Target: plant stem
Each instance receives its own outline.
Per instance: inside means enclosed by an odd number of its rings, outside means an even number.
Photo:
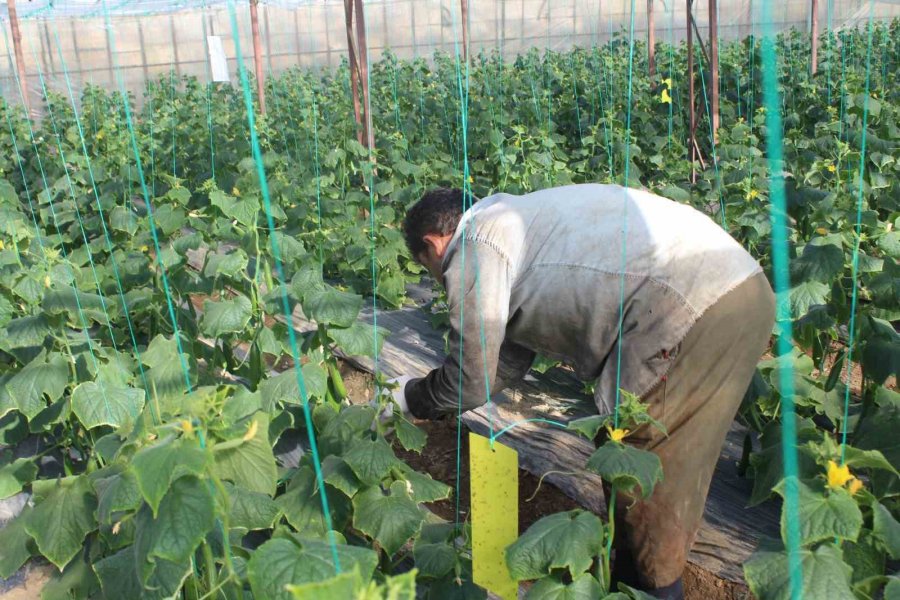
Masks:
[[[203,554],[205,562],[207,587],[211,590],[216,589],[216,567],[214,558],[208,542],[204,541],[202,546],[203,550]],[[226,539],[224,543],[228,543]]]
[[[608,503],[608,533],[606,547],[603,553],[601,562],[599,566],[602,570],[600,574],[600,582],[602,589],[606,592],[610,592],[611,580],[611,570],[610,561],[613,541],[615,534],[615,509],[618,487],[612,484],[610,496]]]

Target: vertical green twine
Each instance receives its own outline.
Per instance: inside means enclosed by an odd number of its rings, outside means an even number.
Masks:
[[[421,141],[423,144],[426,136],[425,132],[426,122],[426,118],[424,102],[424,83],[421,78],[421,74],[417,66],[415,69],[415,74],[418,85],[419,111],[419,118]]]
[[[618,428],[619,418],[619,409],[621,397],[621,377],[623,334],[625,294],[625,274],[627,265],[628,207],[629,197],[628,190],[629,183],[630,161],[631,118],[633,99],[634,35],[635,9],[635,0],[630,1],[629,47],[625,144],[623,173],[624,177],[623,185],[622,228],[621,233],[622,237],[619,286],[619,311],[617,328],[615,404],[614,409],[614,428]],[[616,497],[614,492],[608,500],[611,515],[615,513]],[[610,535],[607,540],[606,549],[607,555],[611,554],[613,539]]]
[[[834,0],[827,0],[827,18],[827,30],[828,52],[828,58],[826,64],[827,106],[831,106],[832,82],[832,72],[831,65],[833,58],[833,45],[834,41],[833,30],[833,4]]]
[[[791,600],[802,600],[802,568],[800,556],[800,531],[798,513],[798,466],[793,370],[790,355],[792,344],[792,326],[789,293],[790,286],[787,219],[782,150],[782,123],[778,84],[778,68],[771,12],[772,0],[762,0],[762,32],[761,48],[763,97],[766,108],[766,147],[769,165],[772,231],[773,271],[776,295],[777,351],[779,358],[779,389],[782,402],[782,443],[785,480],[784,509],[786,513],[786,536]]]
[[[213,84],[211,70],[208,59],[204,61],[207,78],[206,91],[207,115],[207,126],[209,134],[210,164],[211,178],[214,183],[216,179],[215,164],[214,131],[212,117],[212,90]],[[205,15],[201,13],[201,20],[204,44],[208,46],[208,33]],[[204,12],[207,9],[205,0],[201,7]]]
[[[869,5],[868,33],[866,57],[866,75],[861,138],[861,145],[858,175],[859,183],[857,193],[857,205],[854,247],[852,257],[852,283],[851,306],[849,325],[849,336],[847,353],[844,398],[844,410],[842,422],[841,445],[841,464],[845,464],[848,427],[852,362],[851,362],[853,346],[855,341],[856,318],[858,295],[858,280],[859,256],[861,237],[861,226],[863,207],[863,192],[865,167],[871,72],[871,61],[873,38],[873,24],[874,0],[870,0]]]
[[[547,9],[547,48],[544,57],[544,86],[547,97],[547,135],[550,135],[552,128],[551,117],[552,95],[552,91],[550,83],[550,76],[549,67],[551,59],[553,55],[552,50],[551,23],[551,11],[552,3],[548,1],[545,5]]]
[[[272,99],[272,115],[269,120],[274,122],[275,127],[281,139],[284,153],[290,158],[290,148],[289,143],[290,139],[285,128],[285,122],[295,130],[297,128],[293,121],[291,113],[294,111],[288,111],[287,119],[280,118],[282,111],[278,90],[278,79],[274,78],[269,70],[267,81],[269,85]],[[299,152],[297,152],[294,158],[299,160]],[[295,150],[298,148],[295,135]]]
[[[406,143],[406,150],[407,160],[411,162],[411,158],[409,146],[409,140],[406,135],[401,121],[400,114],[396,65],[396,57],[392,57],[390,64],[392,84],[392,92],[394,107],[395,122],[397,131]]]
[[[723,184],[720,173],[717,156],[716,142],[712,127],[712,117],[710,105],[706,89],[707,88],[704,73],[702,66],[702,57],[700,57],[701,67],[700,71],[701,79],[701,89],[703,92],[704,103],[710,128],[709,133],[713,163],[720,206],[721,225],[727,232],[726,212],[723,191],[722,193]]]
[[[379,392],[377,380],[379,369],[379,360],[380,356],[378,344],[378,313],[377,309],[378,291],[376,248],[377,235],[376,230],[376,217],[374,193],[375,147],[368,147],[368,165],[363,170],[368,170],[368,178],[370,223],[372,295],[373,323],[372,333],[373,355],[373,372],[376,376],[376,398]],[[372,118],[371,95],[371,65],[370,56],[367,49],[366,54],[366,84],[369,91],[366,97],[365,113],[371,128],[369,133],[374,141],[374,119]],[[365,39],[368,39],[368,24],[365,18],[365,2],[361,6],[364,27]]]
[[[570,65],[572,81],[574,106],[575,108],[575,114],[579,137],[579,144],[584,137],[581,122],[581,116],[579,104],[579,98],[577,84],[577,74],[575,60],[575,49],[570,51]]]
[[[674,0],[669,0],[669,9],[670,17],[668,27],[669,46],[668,50],[669,58],[669,78],[671,85],[669,87],[671,94],[671,101],[668,107],[668,115],[667,148],[670,148],[673,134],[674,108],[675,95],[674,74],[674,33],[673,29],[674,23]]]
[[[458,353],[458,377],[456,461],[455,494],[455,530],[460,531],[460,508],[462,421],[462,404],[464,373],[464,340],[463,333],[465,329],[465,299],[460,304],[460,337]],[[468,176],[467,133],[468,120],[467,109],[468,95],[464,95],[458,36],[456,32],[456,22],[455,11],[453,11],[454,43],[456,74],[458,92],[460,100],[460,116],[463,159],[463,187],[462,210],[464,214],[468,207],[467,197]],[[460,262],[461,282],[465,281],[466,248],[468,221],[464,221],[462,225],[463,229],[459,237],[460,243]],[[468,62],[467,60],[465,88],[468,92]],[[493,429],[491,425],[491,444],[493,444]],[[476,278],[476,287],[478,283]]]
[[[318,104],[316,98],[316,89],[312,88],[310,91],[313,119],[314,160],[316,184],[317,227],[320,234],[322,230],[321,186],[321,181],[319,151],[318,126]],[[324,269],[324,249],[321,241],[317,244],[320,267]]]
[[[114,253],[114,249],[106,221],[97,185],[94,176],[91,161],[86,144],[84,133],[68,71],[57,31],[54,26],[54,34],[61,66],[63,71],[77,129],[96,203],[99,218],[110,259],[120,301],[122,306],[144,389],[149,396],[151,390],[148,384],[126,299],[117,260]],[[153,413],[154,420],[159,423],[159,414]]]
[[[37,161],[44,189],[46,193],[51,214],[58,238],[62,256],[68,262],[69,257],[59,224],[53,200],[53,196],[40,157],[39,149],[30,117],[26,115],[30,141]],[[72,287],[77,309],[93,364],[99,374],[99,366],[94,351],[88,322],[83,309],[73,267],[69,262],[69,271],[72,278]],[[4,27],[3,31],[7,54],[14,77],[23,105],[25,104],[25,83],[19,80],[17,70],[12,68],[8,40]],[[46,255],[43,244],[40,240],[41,236],[33,203],[29,195],[28,201],[35,227],[35,232],[46,258]],[[107,413],[111,412],[102,381],[100,385]],[[11,119],[9,120],[10,131],[14,141],[15,137]],[[24,181],[24,170],[22,170],[23,180]]]
[[[255,163],[265,210],[275,268],[281,293],[282,306],[289,325],[287,329],[293,359],[296,378],[301,397],[305,423],[323,512],[323,519],[328,537],[336,572],[341,573],[340,559],[337,550],[336,542],[318,450],[304,377],[300,366],[299,349],[295,329],[291,325],[291,311],[288,299],[284,269],[274,221],[272,214],[270,196],[255,121],[254,105],[241,50],[237,17],[233,0],[228,0],[228,7],[236,53],[238,67],[250,133],[251,149]]]
[[[173,179],[177,178],[177,157],[176,153],[177,139],[177,121],[176,98],[175,71],[171,68],[170,73],[171,96],[172,104],[171,108],[172,114],[171,122],[172,128],[172,173]]]
[[[152,197],[156,198],[156,167],[154,143],[154,92],[152,84],[149,80],[147,83],[147,94],[149,97],[148,111],[149,121],[149,138],[148,143],[149,147],[151,178]],[[127,122],[127,114],[126,119]]]
[[[31,208],[31,213],[35,228],[35,238],[40,249],[40,255],[43,259],[45,267],[49,273],[50,268],[46,250],[34,214],[33,204],[30,191],[25,173],[22,157],[20,153],[14,131],[11,114],[13,110],[12,106],[2,99],[2,106],[5,118],[10,132],[17,165],[23,181],[23,187],[28,203]],[[18,262],[20,266],[24,266],[22,262],[22,252],[19,247],[17,239],[13,235],[13,240]]]
[[[111,320],[106,307],[106,298],[100,283],[87,234],[78,204],[78,199],[71,176],[70,168],[62,144],[62,138],[42,70],[38,66],[37,71],[42,92],[46,102],[48,115],[55,138],[60,161],[72,201],[74,212],[84,246],[87,252],[88,261],[100,301],[101,307],[106,318],[106,323],[112,346],[118,352]],[[52,195],[48,190],[48,199],[52,208],[53,204]],[[37,56],[32,47],[32,53],[36,64],[38,63]],[[60,242],[63,243],[62,236]]]
[[[126,119],[126,123],[131,137],[132,149],[135,159],[146,209],[160,276],[166,298],[167,308],[172,325],[182,372],[185,380],[185,389],[188,394],[192,393],[193,387],[190,377],[190,373],[182,343],[180,330],[177,320],[166,268],[162,260],[163,255],[157,229],[149,190],[146,183],[140,151],[129,102],[129,96],[120,70],[116,65],[115,70]],[[106,0],[102,0],[108,39],[112,56],[116,56],[114,31],[111,22],[110,14],[106,6]]]
[[[619,311],[617,329],[617,346],[614,427],[618,427],[619,414],[623,332],[625,293],[625,276],[627,264],[628,208],[629,197],[628,190],[629,182],[631,119],[633,96],[634,37],[635,5],[635,0],[630,0],[629,48],[626,121],[625,137],[623,198],[621,258],[620,265],[619,290]]]

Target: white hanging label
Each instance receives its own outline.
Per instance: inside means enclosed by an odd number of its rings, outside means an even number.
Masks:
[[[217,82],[230,82],[230,79],[227,60],[221,38],[220,36],[207,36],[207,43],[212,81]]]

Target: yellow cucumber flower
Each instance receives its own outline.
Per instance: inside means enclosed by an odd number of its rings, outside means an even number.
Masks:
[[[184,419],[181,423],[182,430],[187,434],[193,433],[194,429],[192,421],[189,419]]]
[[[256,436],[258,429],[258,421],[254,419],[251,423],[247,431],[243,437],[243,441],[246,442],[252,439]]]
[[[660,96],[660,102],[664,104],[670,104],[672,103],[672,99],[669,93],[668,89],[663,89]]]
[[[613,428],[607,427],[610,439],[615,442],[621,442],[631,431],[627,429]]]
[[[829,460],[827,468],[827,474],[828,486],[833,489],[838,489],[844,486],[849,481],[855,479],[850,472],[848,465],[839,466],[834,460]]]
[[[44,279],[44,287],[46,288],[50,288],[51,286],[51,280],[48,274]]]
[[[836,166],[832,164],[829,164],[827,168],[829,172],[834,173],[836,172]]]
[[[0,251],[1,251],[5,249],[5,245],[3,241],[4,240],[0,240]]]
[[[851,495],[854,495],[861,490],[864,486],[862,481],[854,477],[853,477],[850,482],[848,489]]]

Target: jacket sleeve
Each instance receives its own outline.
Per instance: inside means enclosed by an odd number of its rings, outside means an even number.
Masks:
[[[442,366],[434,370],[424,378],[410,381],[405,389],[406,399],[411,413],[418,418],[433,419],[449,414],[456,414],[460,408],[460,389],[462,412],[485,404],[490,394],[495,392],[498,384],[504,384],[511,378],[525,374],[534,356],[520,346],[504,343],[512,285],[509,259],[489,243],[467,239],[463,256],[460,240],[444,264],[444,281],[447,292],[450,317],[449,353]],[[509,362],[498,372],[501,350]]]

